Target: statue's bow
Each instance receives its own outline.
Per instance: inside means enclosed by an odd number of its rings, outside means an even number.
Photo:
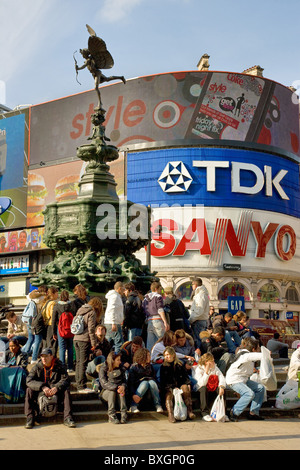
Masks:
[[[73,54],[74,61],[75,63],[76,76],[76,80],[81,86],[81,84],[78,80],[78,72],[77,65],[78,65],[75,55],[76,51],[77,52],[76,50]]]

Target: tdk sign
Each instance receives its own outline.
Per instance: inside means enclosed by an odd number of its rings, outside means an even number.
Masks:
[[[289,198],[283,189],[280,183],[288,172],[289,171],[281,169],[273,178],[272,171],[272,167],[267,165],[264,166],[264,174],[259,167],[253,164],[238,162],[231,162],[231,191],[236,193],[253,194],[257,194],[265,187],[265,196],[273,196],[273,188],[275,188],[282,199],[289,200]],[[230,168],[230,161],[193,161],[193,167],[206,168],[206,179],[207,191],[216,192],[216,177],[218,168]],[[251,172],[256,180],[252,186],[246,186],[241,184],[241,171]]]
[[[298,161],[270,153],[253,150],[236,149],[220,147],[191,147],[185,148],[179,147],[171,149],[160,149],[135,153],[128,153],[127,168],[127,197],[137,203],[153,206],[162,204],[193,205],[201,204],[205,207],[229,207],[281,213],[300,218],[300,190]]]

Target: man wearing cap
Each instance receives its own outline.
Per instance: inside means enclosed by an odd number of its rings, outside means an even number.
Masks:
[[[72,416],[70,390],[70,381],[65,367],[59,359],[53,356],[52,350],[49,348],[44,348],[41,353],[41,358],[33,367],[27,376],[26,383],[27,386],[25,402],[26,429],[30,429],[38,422],[35,410],[38,408],[37,403],[39,394],[43,391],[47,398],[57,394],[58,404],[63,404],[64,412],[64,424],[69,427],[74,428],[76,426]]]

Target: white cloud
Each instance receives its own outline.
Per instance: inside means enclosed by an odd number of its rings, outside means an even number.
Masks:
[[[103,5],[97,14],[97,19],[113,23],[122,20],[131,12],[133,8],[141,4],[145,0],[104,0]]]

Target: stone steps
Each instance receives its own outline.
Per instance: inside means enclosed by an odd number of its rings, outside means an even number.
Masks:
[[[98,392],[92,392],[88,394],[81,394],[77,392],[75,381],[75,373],[70,373],[71,383],[71,393],[74,418],[76,422],[101,421],[107,421],[107,412],[106,405],[99,398]],[[289,359],[274,359],[274,365],[278,382],[276,391],[267,392],[267,402],[264,403],[261,409],[261,416],[272,419],[289,418],[300,418],[300,409],[290,410],[279,410],[275,408],[276,395],[286,381],[287,375],[286,367],[289,363]],[[19,425],[25,424],[24,403],[14,404],[6,404],[4,397],[0,397],[0,426]],[[154,409],[141,409],[141,412],[133,415],[129,414],[129,419],[133,421],[144,420],[156,420],[167,419],[167,415],[166,411],[162,414],[157,413]],[[230,390],[226,390],[226,401],[227,409],[231,408],[238,397]],[[200,419],[199,404],[199,398],[198,393],[193,392],[192,396],[193,402],[193,409],[196,415],[197,419]],[[63,417],[62,413],[58,413],[54,418],[44,419],[43,422],[63,422]],[[87,386],[91,386],[91,381]]]

